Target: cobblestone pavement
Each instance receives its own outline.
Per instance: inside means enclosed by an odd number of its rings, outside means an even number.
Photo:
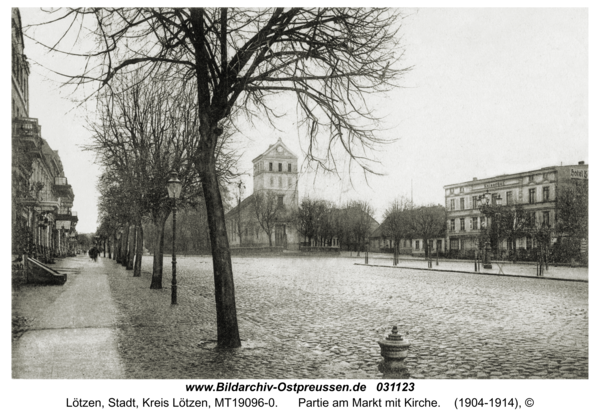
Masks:
[[[152,257],[144,257],[142,278],[137,278],[113,261],[106,260],[111,296],[119,311],[116,320],[119,353],[127,378],[335,378],[378,378],[377,363],[381,360],[378,343],[396,324],[412,343],[407,364],[414,378],[439,379],[471,379],[475,378],[510,379],[588,378],[588,283],[571,282],[355,266],[352,258],[233,258],[233,264],[239,325],[243,349],[220,351],[215,349],[216,331],[212,260],[208,257],[178,258],[179,305],[170,305],[170,259],[166,257],[162,290],[149,290]]]

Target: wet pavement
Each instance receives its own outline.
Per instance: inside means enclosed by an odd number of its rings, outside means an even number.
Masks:
[[[105,354],[100,361],[115,378],[284,378],[307,379],[380,378],[376,365],[381,359],[378,343],[396,324],[411,343],[407,364],[414,378],[439,379],[548,379],[588,378],[588,283],[576,282],[356,266],[356,259],[317,257],[233,258],[233,264],[239,325],[243,348],[221,352],[215,349],[216,329],[212,260],[208,257],[178,257],[179,305],[170,305],[170,258],[166,257],[162,290],[149,290],[152,257],[144,257],[142,277],[136,278],[113,260],[103,259],[96,265],[83,263],[81,274],[70,276],[64,291],[49,307],[43,318],[33,321],[34,327],[14,342],[13,376],[40,377],[56,377],[38,366],[43,363],[26,355],[31,349],[38,353],[51,346],[54,353],[63,348],[42,333],[62,331],[104,330],[108,335],[89,335],[86,340],[98,342],[96,351]],[[89,315],[85,306],[76,306],[84,288],[95,297]],[[65,335],[59,344],[77,346],[75,337]],[[81,376],[89,363],[83,358],[78,361]],[[82,377],[105,377],[97,370],[98,375],[88,374]],[[57,357],[52,370],[60,370]]]
[[[21,311],[28,312],[28,330],[19,338],[13,341],[13,378],[68,379],[97,378],[123,378],[123,370],[117,350],[115,326],[116,309],[111,299],[107,276],[102,262],[93,264],[89,258],[79,257],[72,259],[59,260],[53,268],[67,273],[68,280],[64,286],[34,286],[24,291],[29,294],[18,301],[19,305],[31,305],[21,307]],[[54,297],[50,301],[45,293],[49,293]]]

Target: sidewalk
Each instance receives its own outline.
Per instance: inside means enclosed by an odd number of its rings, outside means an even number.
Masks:
[[[394,267],[391,258],[377,257],[372,257],[369,253],[369,265],[377,267],[385,267],[436,271],[445,272],[470,273],[484,275],[520,277],[553,280],[563,280],[584,282],[588,282],[588,274],[589,272],[587,267],[573,267],[555,266],[549,265],[549,269],[543,271],[544,276],[536,277],[536,270],[537,268],[535,264],[517,264],[492,262],[492,269],[484,269],[482,264],[480,272],[475,272],[474,264],[473,260],[469,262],[454,260],[440,259],[438,265],[436,265],[436,259],[432,260],[432,268],[428,268],[427,260],[422,258],[412,259],[400,259],[398,265]],[[361,259],[357,259],[356,265],[364,265],[364,255]]]
[[[124,377],[123,367],[117,351],[116,324],[117,309],[111,298],[105,266],[110,260],[99,258],[97,263],[92,262],[86,255],[72,258],[60,259],[52,267],[58,271],[67,273],[67,282],[61,290],[46,286],[33,289],[26,302],[35,305],[37,299],[41,301],[50,292],[60,291],[59,296],[46,308],[36,314],[31,323],[30,329],[13,342],[12,359],[12,377],[30,379],[78,379],[91,378],[112,379]]]

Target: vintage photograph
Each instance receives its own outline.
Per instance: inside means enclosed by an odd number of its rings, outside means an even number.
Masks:
[[[238,384],[253,380],[484,379],[589,379],[588,122],[588,9],[584,8],[123,8],[23,8],[11,8],[11,123],[12,379],[235,379]]]

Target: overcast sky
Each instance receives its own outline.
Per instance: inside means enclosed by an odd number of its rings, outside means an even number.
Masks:
[[[394,197],[411,194],[411,180],[415,204],[443,203],[443,185],[509,173],[588,160],[588,11],[584,9],[409,9],[400,32],[405,50],[404,66],[415,66],[401,81],[403,87],[378,100],[380,109],[387,113],[386,126],[391,129],[382,133],[383,137],[400,139],[379,153],[381,177],[370,177],[368,187],[357,171],[353,177],[353,189],[347,176],[339,180],[320,177],[315,180],[307,169],[300,178],[300,196],[326,197],[337,202],[358,198],[370,200],[380,221],[387,205]],[[76,109],[64,90],[48,80],[58,78],[34,63],[30,80],[30,116],[39,119],[44,137],[52,148],[59,151],[67,177],[75,192],[74,210],[78,211],[80,233],[95,231],[97,215],[95,182],[99,172],[92,155],[82,152],[78,145],[89,143],[90,135],[83,126],[85,109]],[[296,130],[293,118],[287,118],[277,131],[261,125],[245,130],[238,140],[245,150],[240,169],[251,173],[251,160],[279,137],[300,157],[304,139]],[[56,56],[45,53],[26,39],[25,53],[31,60],[52,68],[61,68]],[[35,9],[21,9],[24,25],[37,20]],[[251,181],[247,180],[247,193],[251,193]]]

